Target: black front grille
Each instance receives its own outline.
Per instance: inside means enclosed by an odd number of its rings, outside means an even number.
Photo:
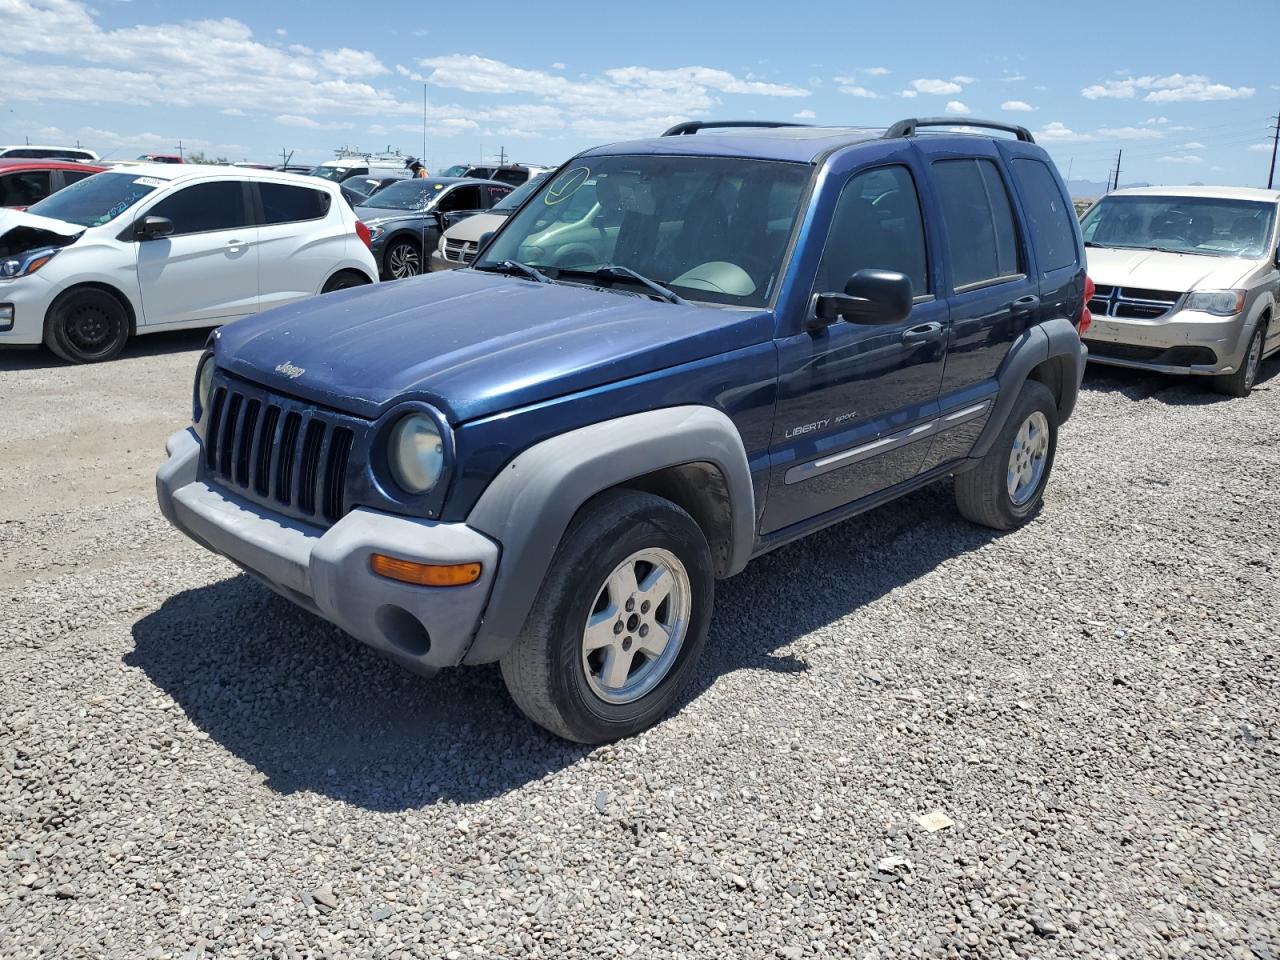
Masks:
[[[204,473],[218,483],[253,500],[299,518],[330,524],[341,518],[347,510],[346,491],[350,459],[355,432],[343,416],[233,381],[218,381],[211,399],[204,445]]]
[[[1090,356],[1099,359],[1111,359],[1171,366],[1214,365],[1218,360],[1216,353],[1211,348],[1200,346],[1183,346],[1168,348],[1106,342],[1086,338],[1085,343],[1089,350]]]
[[[1089,310],[1094,316],[1147,320],[1157,319],[1164,316],[1174,309],[1183,294],[1179,292],[1096,284],[1094,297],[1089,301]]]

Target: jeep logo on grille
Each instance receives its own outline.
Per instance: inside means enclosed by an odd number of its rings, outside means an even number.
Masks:
[[[296,379],[305,373],[305,369],[295,366],[291,362],[287,361],[278,365],[274,368],[276,372],[284,375],[292,379]]]

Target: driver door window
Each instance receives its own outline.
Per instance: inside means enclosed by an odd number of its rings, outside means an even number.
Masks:
[[[439,201],[436,208],[439,212],[444,213],[468,211],[481,209],[482,204],[479,186],[463,186],[454,189]]]

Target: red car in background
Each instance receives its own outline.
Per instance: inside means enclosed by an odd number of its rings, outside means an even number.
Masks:
[[[55,192],[72,183],[103,171],[104,167],[90,164],[68,161],[37,159],[0,159],[0,208],[7,207],[25,209]]]

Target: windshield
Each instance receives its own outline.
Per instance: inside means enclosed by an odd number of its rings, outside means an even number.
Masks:
[[[456,164],[447,168],[439,174],[443,177],[460,177],[468,170],[468,165],[462,164]]]
[[[591,274],[608,266],[627,267],[691,300],[747,306],[764,306],[773,294],[784,266],[785,254],[811,168],[805,164],[732,158],[641,156],[588,157],[543,184],[537,196],[505,224],[476,266],[495,265],[510,259],[534,267],[553,279],[591,283]]]
[[[445,188],[446,184],[435,180],[409,179],[390,184],[377,192],[361,205],[368,207],[398,210],[425,210],[437,193]]]
[[[509,213],[517,207],[541,185],[550,174],[545,172],[518,187],[491,208],[490,213]]]
[[[1255,258],[1264,256],[1269,247],[1274,213],[1274,203],[1236,199],[1165,196],[1111,196],[1101,199],[1083,218],[1081,226],[1086,243],[1102,247],[1150,249],[1189,254]]]
[[[149,177],[140,177],[134,174],[105,172],[97,174],[69,185],[29,208],[30,213],[87,227],[102,225],[119,216],[166,181]]]
[[[322,165],[314,168],[310,171],[309,175],[336,182],[341,182],[348,177],[356,174],[358,170],[364,173],[364,168],[333,166],[329,166]]]

